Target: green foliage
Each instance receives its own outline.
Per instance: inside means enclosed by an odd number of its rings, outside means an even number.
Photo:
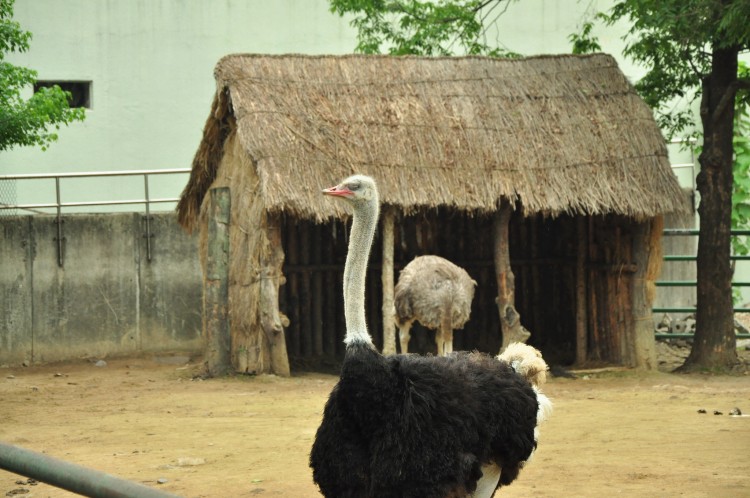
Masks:
[[[573,33],[568,36],[568,40],[573,44],[572,51],[573,54],[584,54],[597,52],[601,51],[601,47],[596,37],[591,34],[594,25],[592,21],[588,21],[583,24],[582,29],[580,34]]]
[[[430,1],[408,0],[330,0],[331,11],[341,16],[350,15],[354,17],[350,24],[358,30],[358,41],[356,52],[368,54],[387,53],[393,55],[407,55],[447,56],[456,54],[477,55],[488,55],[498,57],[518,57],[515,53],[488,44],[486,40],[486,28],[493,25],[512,0],[438,0]]]
[[[632,24],[627,36],[628,43],[623,54],[650,69],[647,73],[635,86],[638,92],[650,106],[656,110],[656,118],[662,128],[670,138],[695,124],[690,110],[675,113],[664,105],[681,100],[691,102],[697,97],[695,89],[700,88],[702,78],[710,69],[710,55],[703,50],[710,41],[710,34],[717,28],[707,26],[705,9],[714,5],[715,1],[676,0],[652,1],[628,0],[616,4],[609,15],[601,16],[609,26],[625,18]]]
[[[699,97],[702,81],[711,71],[711,48],[750,47],[750,30],[746,20],[750,18],[750,2],[746,0],[725,1],[721,0],[624,0],[615,4],[609,14],[600,14],[598,18],[611,25],[624,19],[631,25],[626,37],[627,44],[623,54],[635,62],[648,68],[648,72],[635,86],[640,95],[656,112],[656,117],[660,126],[670,138],[695,126],[695,121],[689,105]],[[682,111],[675,111],[675,102],[683,102]]]
[[[750,47],[750,31],[747,21],[750,17],[750,1],[745,0],[728,2],[717,0],[624,0],[615,4],[609,14],[598,14],[595,18],[611,25],[624,19],[630,23],[624,55],[648,68],[648,72],[635,86],[641,96],[655,110],[658,123],[670,138],[679,133],[697,135],[694,115],[689,104],[701,96],[702,80],[711,70],[711,47]],[[750,227],[750,91],[740,90],[735,97],[735,116],[733,140],[734,152],[734,183],[732,199],[732,228],[739,229]],[[570,35],[574,51],[587,52],[598,42],[591,35],[591,23],[585,23],[580,34]],[[732,242],[735,254],[750,254],[750,242],[745,238],[734,237]],[[750,70],[740,61],[737,81],[750,83]],[[684,102],[683,110],[675,110],[673,103]]]
[[[44,151],[57,138],[57,134],[48,130],[50,126],[57,130],[61,125],[83,120],[85,116],[83,109],[70,109],[68,102],[70,95],[57,87],[42,89],[26,100],[22,99],[22,90],[35,84],[37,72],[27,68],[14,66],[5,60],[8,53],[28,51],[32,33],[23,30],[18,23],[12,20],[14,0],[0,0],[0,151],[8,150],[16,146],[41,146]]]
[[[736,101],[734,133],[733,142],[734,156],[733,173],[734,179],[732,197],[732,229],[750,229],[750,91],[742,90],[738,94]],[[741,255],[750,255],[750,238],[744,236],[732,238],[732,246],[734,254]],[[739,78],[750,78],[750,68],[740,61],[738,73]]]

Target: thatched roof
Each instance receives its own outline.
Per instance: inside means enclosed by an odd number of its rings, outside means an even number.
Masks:
[[[526,213],[613,213],[642,218],[682,209],[684,197],[669,164],[665,143],[648,107],[638,96],[610,55],[582,55],[540,56],[514,60],[477,57],[437,58],[380,56],[229,55],[220,60],[215,70],[217,91],[191,173],[178,208],[180,223],[191,229],[205,194],[215,176],[225,138],[235,129],[261,180],[260,191],[268,210],[316,220],[345,215],[343,205],[321,196],[319,191],[354,173],[369,174],[378,180],[383,202],[410,212],[427,207],[447,206],[475,212],[494,212],[500,197],[519,203]]]

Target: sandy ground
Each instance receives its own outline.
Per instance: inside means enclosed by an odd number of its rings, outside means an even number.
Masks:
[[[0,440],[188,497],[319,497],[306,462],[325,400],[337,378],[329,375],[305,374],[286,379],[269,376],[192,380],[193,367],[180,364],[180,357],[111,360],[99,368],[90,361],[29,368],[0,368]],[[571,379],[553,378],[545,389],[556,405],[552,419],[543,426],[538,452],[517,481],[495,495],[507,497],[602,497],[619,495],[633,497],[750,497],[750,417],[734,417],[727,415],[734,406],[750,414],[750,378],[746,376],[722,377],[608,371]],[[24,477],[0,471],[0,496],[63,497],[75,495],[44,484],[30,485]]]

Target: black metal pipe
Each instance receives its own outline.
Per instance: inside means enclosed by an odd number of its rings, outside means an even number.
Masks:
[[[146,231],[145,237],[146,239],[147,261],[150,263],[152,259],[151,248],[151,240],[152,236],[151,229],[151,221],[150,210],[149,193],[148,174],[144,174],[144,190],[146,203],[145,204],[146,213],[145,217]]]
[[[90,469],[45,455],[15,446],[0,442],[0,468],[17,474],[32,478],[81,495],[96,498],[179,498],[178,496],[151,488],[141,484],[123,479],[95,470]]]
[[[61,201],[60,182],[59,178],[55,178],[56,194],[56,206],[57,214],[56,218],[57,230],[57,237],[56,237],[58,257],[58,264],[61,269],[64,265],[64,238],[62,228],[63,220],[61,216]]]

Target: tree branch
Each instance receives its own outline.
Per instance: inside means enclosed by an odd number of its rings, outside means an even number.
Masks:
[[[400,1],[395,1],[387,6],[387,10],[400,13],[411,16],[421,21],[428,21],[425,17],[416,15],[416,13],[411,11]],[[472,9],[470,9],[470,12],[475,13],[479,11],[488,5],[494,2],[500,3],[504,0],[485,0]],[[453,16],[455,17],[447,17],[435,19],[434,22],[445,24],[449,24],[459,20],[461,18]]]
[[[750,80],[744,79],[738,79],[728,86],[727,89],[722,96],[716,108],[711,116],[712,121],[716,121],[729,105],[734,103],[735,97],[739,89],[750,89]]]
[[[708,76],[701,77],[701,89],[702,87],[701,98],[700,109],[699,111],[702,120],[705,124],[708,117],[709,105],[709,93]]]

